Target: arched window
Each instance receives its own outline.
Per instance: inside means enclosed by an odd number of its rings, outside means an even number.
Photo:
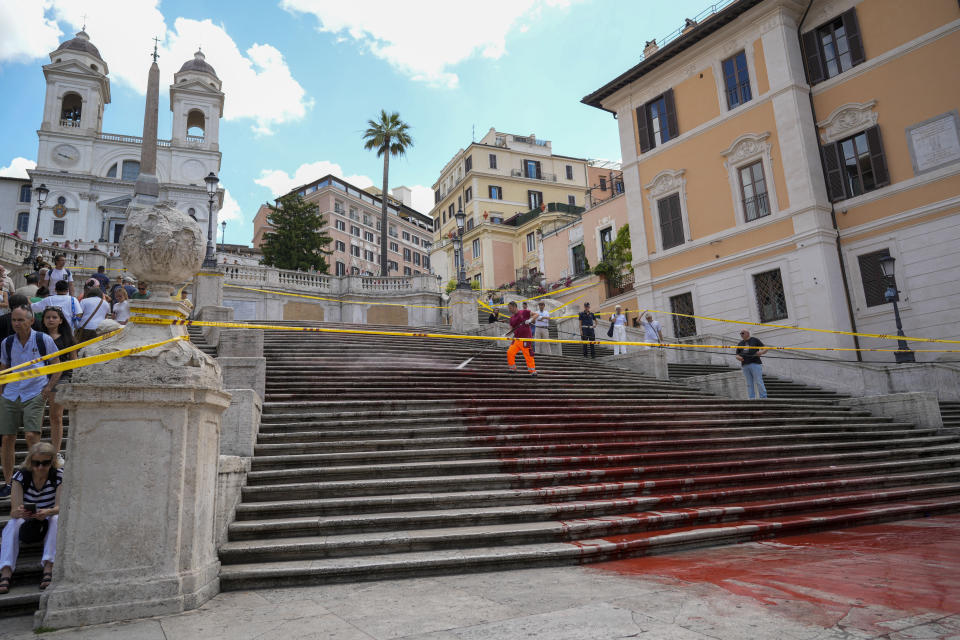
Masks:
[[[115,162],[109,169],[106,175],[106,177],[115,178],[117,177],[117,170],[118,166]]]
[[[140,162],[133,160],[123,160],[121,167],[120,176],[123,181],[134,181],[138,178],[140,169]],[[106,177],[117,178],[118,170],[118,166],[122,163],[116,163],[111,166],[107,172]]]
[[[17,218],[17,225],[16,227],[19,232],[27,232],[29,228],[30,212],[19,212]]]
[[[202,111],[196,109],[189,111],[187,119],[187,136],[191,138],[196,138],[203,139],[205,132],[205,117]]]
[[[79,127],[82,111],[82,99],[78,93],[66,93],[62,100],[61,126]]]

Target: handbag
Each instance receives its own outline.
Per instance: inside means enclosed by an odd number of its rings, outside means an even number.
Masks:
[[[94,317],[101,307],[104,301],[105,300],[101,297],[99,302],[94,311],[86,320],[81,326],[74,331],[74,337],[75,341],[80,342],[85,341],[83,336],[85,335],[85,328],[90,321]]]
[[[610,327],[609,328],[607,332],[607,336],[612,338],[613,336],[614,331],[615,321],[611,321]]]

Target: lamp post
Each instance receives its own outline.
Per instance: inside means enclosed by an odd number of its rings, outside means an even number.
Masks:
[[[903,330],[898,306],[899,294],[894,277],[895,273],[895,258],[889,255],[879,259],[881,272],[888,281],[888,285],[884,293],[885,300],[893,304],[897,334],[901,338],[905,336]],[[914,352],[909,347],[904,339],[898,339],[898,350],[895,354],[895,361],[898,363],[912,363],[916,361]]]
[[[466,281],[465,268],[465,258],[462,237],[464,233],[465,221],[465,214],[461,207],[455,215],[457,230],[457,235],[455,236],[456,252],[459,256],[459,261],[457,273],[457,289],[471,289],[470,284]]]
[[[213,205],[217,192],[219,180],[215,173],[211,172],[204,178],[206,185],[208,196],[208,236],[206,254],[202,266],[206,268],[211,268],[216,267],[215,242],[215,222],[213,214]]]
[[[38,208],[37,218],[31,248],[28,257],[23,260],[23,265],[32,264],[36,258],[38,253],[38,244],[37,244],[39,229],[39,223],[43,207],[49,191],[45,184],[41,183],[35,190],[37,196]]]
[[[221,250],[225,244],[225,230],[227,225],[227,221],[222,221],[221,224]]]

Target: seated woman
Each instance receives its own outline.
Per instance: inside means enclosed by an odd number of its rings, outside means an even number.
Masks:
[[[8,593],[13,571],[16,565],[21,539],[43,540],[43,551],[41,563],[43,572],[40,590],[46,589],[51,583],[56,550],[57,525],[63,473],[59,466],[53,446],[49,443],[39,442],[31,448],[23,464],[13,475],[11,498],[11,518],[3,529],[0,545],[0,594]]]

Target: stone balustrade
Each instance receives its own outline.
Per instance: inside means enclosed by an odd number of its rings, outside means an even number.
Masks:
[[[336,295],[351,294],[400,294],[423,293],[438,294],[440,285],[435,276],[428,275],[388,277],[354,276],[333,276],[309,272],[285,270],[259,265],[222,265],[218,267],[223,271],[225,284],[258,288],[267,288],[309,293],[320,293]]]

